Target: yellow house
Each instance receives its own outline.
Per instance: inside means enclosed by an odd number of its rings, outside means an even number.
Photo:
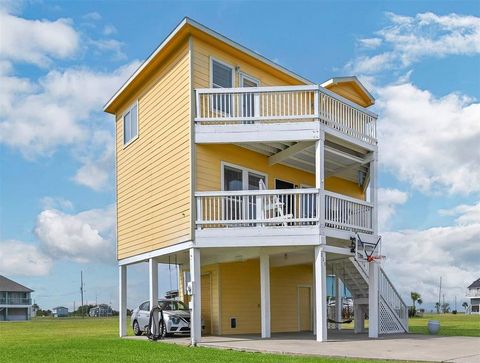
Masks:
[[[179,264],[179,294],[191,307],[191,340],[195,345],[204,333],[215,335],[249,333],[268,338],[272,332],[312,331],[318,341],[326,340],[330,321],[338,329],[342,320],[342,284],[348,289],[353,298],[356,333],[363,331],[365,313],[369,315],[369,335],[408,331],[406,306],[379,265],[380,238],[377,229],[377,160],[376,115],[367,109],[375,100],[356,77],[336,77],[322,84],[315,84],[191,19],[185,18],[106,104],[104,110],[116,116],[117,223],[117,254],[119,265],[120,302],[120,336],[126,335],[126,292],[127,266],[148,261],[151,307],[158,299],[158,262]],[[335,276],[334,308],[327,307],[327,278]]]

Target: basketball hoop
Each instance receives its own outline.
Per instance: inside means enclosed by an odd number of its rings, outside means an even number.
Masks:
[[[374,262],[375,260],[379,260],[381,261],[385,259],[387,257],[383,255],[378,255],[376,256],[372,255],[367,257],[367,260],[370,264],[370,262]]]

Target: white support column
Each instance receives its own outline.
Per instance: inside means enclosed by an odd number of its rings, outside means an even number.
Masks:
[[[379,292],[378,294],[379,283],[378,276],[379,272],[378,263],[374,261],[369,263],[369,327],[369,338],[378,338],[379,330]]]
[[[336,294],[335,299],[335,320],[338,322],[342,321],[342,312],[343,308],[342,299],[342,283],[336,272],[335,279],[335,290]],[[338,323],[336,325],[336,329],[341,331],[341,325],[342,324]]]
[[[354,333],[360,333],[364,332],[365,320],[365,316],[364,312],[363,307],[359,304],[354,303]]]
[[[191,316],[191,344],[194,346],[201,341],[201,279],[200,256],[200,249],[196,248],[191,248],[189,252],[190,260],[190,275],[192,287],[192,294],[191,307],[192,311]]]
[[[325,220],[324,197],[324,150],[325,132],[321,130],[319,139],[315,144],[315,187],[320,190],[319,195],[319,199],[317,205],[317,209],[320,223],[319,224],[322,229],[325,225]]]
[[[372,228],[375,235],[379,234],[378,233],[378,216],[377,197],[378,191],[377,180],[378,160],[377,151],[373,151],[373,157],[369,165],[370,171],[370,201],[373,205],[372,216]]]
[[[150,309],[152,309],[158,305],[158,263],[153,258],[149,258],[149,293]]]
[[[123,265],[119,267],[119,337],[123,337],[127,335],[127,265]]]
[[[316,321],[315,325],[316,331],[316,341],[323,342],[327,340],[327,316],[326,295],[327,291],[326,284],[326,255],[320,246],[315,246],[315,307],[316,313],[315,317]]]
[[[270,301],[270,272],[269,255],[265,254],[260,254],[260,278],[261,300],[261,338],[271,338],[271,324]]]

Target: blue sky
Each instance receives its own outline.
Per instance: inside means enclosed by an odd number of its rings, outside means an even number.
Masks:
[[[480,80],[480,6],[478,1],[350,1],[274,2],[91,2],[1,1],[0,50],[0,272],[36,290],[34,297],[42,307],[79,304],[79,270],[85,271],[87,300],[117,303],[117,272],[114,259],[113,119],[101,111],[106,100],[184,17],[188,16],[313,81],[320,83],[334,76],[357,74],[378,99],[374,109],[379,115],[381,225],[388,257],[385,266],[404,295],[416,288],[428,303],[435,300],[438,277],[444,276],[446,300],[461,299],[466,286],[480,276]],[[147,297],[146,266],[136,266],[129,277],[129,305],[133,306]],[[170,289],[170,279],[163,279],[160,291]]]

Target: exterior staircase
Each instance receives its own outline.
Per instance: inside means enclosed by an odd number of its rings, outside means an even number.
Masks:
[[[408,332],[408,307],[402,299],[389,279],[383,269],[379,266],[378,281],[378,330],[379,334],[385,334],[404,333]],[[351,294],[355,304],[367,306],[366,311],[368,311],[369,285],[369,262],[357,253],[354,257],[346,258],[333,262],[331,266],[335,275],[339,277]]]

